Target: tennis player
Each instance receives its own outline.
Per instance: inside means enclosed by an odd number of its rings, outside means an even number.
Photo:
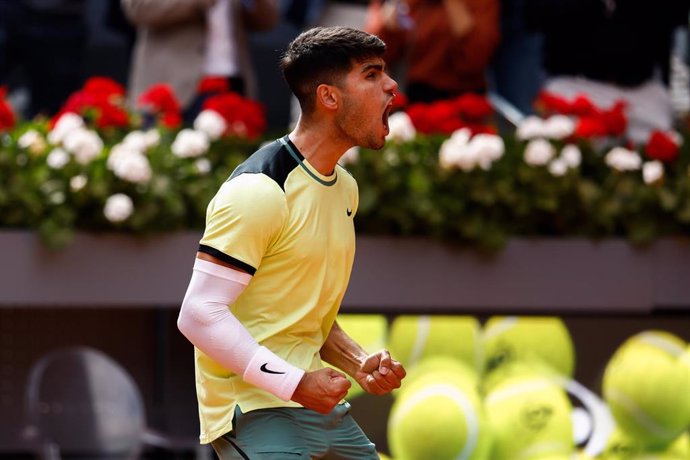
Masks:
[[[351,384],[344,374],[322,363],[328,362],[353,378],[368,393],[383,395],[400,386],[406,370],[384,349],[369,355],[340,328],[335,320],[349,280],[355,252],[354,218],[359,204],[356,180],[336,163],[353,145],[380,150],[389,131],[388,120],[397,83],[387,74],[382,56],[386,45],[375,36],[346,26],[308,29],[290,43],[280,62],[285,79],[301,105],[301,116],[294,131],[255,152],[228,177],[208,206],[206,224],[178,320],[179,328],[195,347],[196,384],[200,419],[200,442],[211,443],[220,459],[300,459],[323,458],[363,460],[379,458],[374,445],[349,414],[349,405],[344,399]]]

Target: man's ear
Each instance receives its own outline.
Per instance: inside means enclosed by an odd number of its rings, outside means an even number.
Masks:
[[[317,87],[316,91],[317,101],[323,106],[328,109],[334,110],[338,108],[340,103],[341,95],[337,87],[332,85],[322,84]]]

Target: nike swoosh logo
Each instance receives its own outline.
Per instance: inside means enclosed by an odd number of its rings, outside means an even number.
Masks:
[[[285,374],[285,372],[274,371],[269,369],[266,367],[268,363],[263,363],[265,364],[261,365],[260,370],[265,373],[274,374]]]
[[[352,211],[351,209],[347,209],[346,212],[347,212],[347,216],[351,216],[352,215]]]

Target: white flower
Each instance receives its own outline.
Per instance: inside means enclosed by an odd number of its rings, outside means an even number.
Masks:
[[[477,150],[470,147],[469,143],[468,145],[459,148],[456,153],[456,157],[455,162],[456,166],[466,172],[473,170],[479,163],[479,159]]]
[[[106,162],[107,169],[114,170],[116,164],[124,157],[130,155],[138,154],[137,150],[133,150],[122,144],[115,144],[111,149],[109,153]]]
[[[73,177],[70,180],[70,186],[71,190],[76,192],[82,189],[87,183],[87,178],[85,175],[81,174]]]
[[[222,116],[213,110],[204,110],[194,119],[193,128],[206,134],[211,141],[216,140],[220,138],[227,129],[227,124]]]
[[[490,169],[492,163],[496,161],[502,157],[505,151],[505,148],[503,140],[500,136],[489,134],[476,134],[470,141],[468,147],[474,150],[479,166],[483,169],[486,170]]]
[[[551,139],[563,139],[571,135],[575,130],[575,123],[568,117],[564,115],[554,115],[546,120],[543,127],[544,131],[544,136]]]
[[[383,158],[386,163],[391,166],[397,166],[400,162],[399,154],[397,149],[388,147],[384,150],[383,154]]]
[[[173,154],[182,158],[197,157],[205,153],[209,148],[209,140],[206,134],[202,132],[186,128],[181,130],[176,137],[171,147]]]
[[[516,131],[517,138],[521,140],[526,140],[543,137],[545,136],[545,124],[543,120],[537,116],[531,115],[532,116],[525,117],[519,124]]]
[[[55,191],[55,192],[49,194],[48,197],[48,201],[53,204],[58,205],[63,204],[65,201],[65,195],[63,192],[59,191]]]
[[[121,222],[130,217],[134,209],[133,203],[130,197],[121,193],[110,196],[107,200],[103,211],[105,216],[110,222],[117,223]]]
[[[131,149],[142,153],[146,151],[148,147],[148,143],[146,138],[146,134],[142,131],[138,130],[134,130],[127,134],[122,141],[121,144]]]
[[[488,134],[478,134],[471,138],[471,132],[467,129],[462,129],[453,133],[453,135],[443,143],[439,152],[439,161],[442,168],[449,169],[457,167],[467,172],[472,170],[478,166],[485,170],[490,169],[492,163],[503,156],[505,149],[503,141],[500,137]]]
[[[559,177],[565,175],[568,169],[568,165],[566,161],[562,158],[557,158],[549,163],[548,167],[548,171],[554,176]]]
[[[53,169],[62,169],[70,160],[70,154],[63,149],[58,147],[52,150],[48,155],[46,159],[46,162],[49,167]]]
[[[74,113],[68,112],[60,116],[53,129],[48,134],[48,140],[51,144],[56,145],[62,143],[66,135],[70,132],[77,129],[81,129],[85,127],[84,121],[80,116]]]
[[[346,151],[340,158],[339,162],[343,164],[353,164],[359,162],[359,156],[360,150],[358,146],[354,146]]]
[[[43,146],[44,144],[43,138],[39,132],[33,129],[30,129],[20,136],[17,142],[18,146],[24,149],[39,148]]]
[[[391,140],[401,142],[409,141],[415,138],[416,134],[416,130],[408,114],[404,112],[400,111],[390,115],[388,120],[389,128],[389,134],[386,136],[386,140]]]
[[[83,129],[76,129],[68,132],[63,141],[63,147],[69,152],[73,154],[77,162],[81,164],[87,164],[96,159],[103,149],[103,142],[95,131]]]
[[[560,156],[565,162],[569,168],[578,168],[581,163],[582,155],[579,147],[573,144],[567,144],[561,151]]]
[[[555,149],[549,141],[540,138],[538,139],[534,139],[529,142],[525,148],[524,157],[526,163],[532,166],[544,166],[555,156]]]
[[[195,161],[195,166],[198,172],[203,175],[208,174],[211,170],[211,162],[206,158],[201,158]]]
[[[146,146],[147,149],[155,147],[159,145],[161,137],[159,132],[156,128],[151,128],[144,133]]]
[[[605,163],[612,168],[619,171],[626,171],[639,170],[641,166],[642,161],[638,153],[619,146],[610,150],[605,156]]]
[[[471,134],[469,129],[464,128],[454,132],[449,138],[444,141],[439,150],[439,162],[441,167],[445,169],[451,169],[457,167],[461,167],[459,163],[463,163],[463,168],[473,169],[476,164],[476,159],[474,160],[466,154],[467,147]]]
[[[132,153],[121,156],[113,165],[113,173],[118,177],[126,181],[134,183],[146,183],[151,179],[152,171],[148,159],[142,153]]]
[[[664,170],[663,165],[660,161],[650,161],[644,163],[642,167],[643,180],[647,184],[651,184],[656,182],[663,178],[664,174]]]

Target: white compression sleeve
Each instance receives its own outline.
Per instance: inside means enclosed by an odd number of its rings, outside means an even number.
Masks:
[[[228,306],[236,300],[251,280],[251,275],[243,272],[196,258],[191,279],[178,318],[178,328],[192,344],[227,369],[243,377],[245,381],[265,390],[286,401],[290,400],[305,371],[292,365],[257,343],[244,326],[231,312]]]

